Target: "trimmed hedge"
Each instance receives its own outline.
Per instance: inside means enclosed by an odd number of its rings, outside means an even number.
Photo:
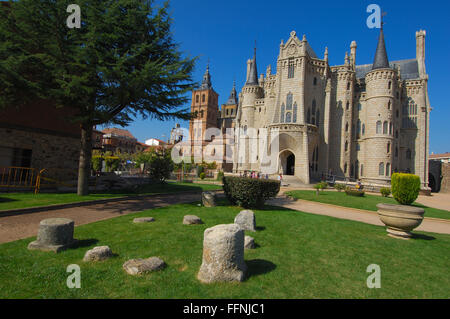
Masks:
[[[420,177],[416,175],[412,174],[400,173],[393,173],[391,179],[391,184],[392,194],[395,200],[399,203],[403,205],[409,205],[413,203],[417,198],[419,194],[420,188]]]
[[[228,199],[232,204],[246,208],[258,208],[263,206],[265,201],[276,196],[280,189],[280,182],[273,180],[257,179],[247,178],[228,176],[224,176],[222,180],[223,182],[223,189]]]

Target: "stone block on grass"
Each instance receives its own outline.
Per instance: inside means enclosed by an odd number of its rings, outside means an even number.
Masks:
[[[240,282],[244,280],[246,275],[247,269],[244,259],[244,232],[237,224],[223,224],[206,229],[204,233],[203,250],[203,260],[197,277],[200,281],[205,283],[220,282]]]
[[[74,221],[66,218],[51,218],[40,221],[39,228],[36,241],[31,242],[28,246],[28,250],[33,250],[52,251],[57,253],[70,247],[71,247],[78,242],[73,238],[74,230]]]

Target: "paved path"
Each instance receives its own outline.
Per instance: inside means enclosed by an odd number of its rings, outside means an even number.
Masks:
[[[352,220],[374,225],[385,226],[380,220],[376,212],[339,206],[315,202],[303,200],[299,199],[295,201],[284,196],[280,196],[275,199],[268,201],[267,204],[284,207],[308,213],[329,216],[342,219]],[[421,225],[416,230],[428,232],[432,232],[446,234],[450,234],[450,221],[445,221],[429,219],[424,219]]]
[[[175,204],[191,202],[201,200],[201,193],[185,193],[180,196],[180,194],[156,195],[140,198],[142,199],[125,200],[118,202],[112,202],[104,204],[98,204],[90,206],[78,207],[32,213],[20,214],[13,216],[0,217],[0,243],[3,243],[33,236],[36,236],[40,221],[47,218],[52,218],[56,217],[67,218],[74,220],[76,226],[116,217],[158,207],[162,207]]]

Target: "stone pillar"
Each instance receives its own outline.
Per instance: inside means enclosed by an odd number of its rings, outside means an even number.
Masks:
[[[219,282],[236,281],[240,282],[244,280],[247,269],[244,259],[244,232],[237,224],[223,224],[206,229],[204,233],[203,252],[203,258],[201,267],[197,277],[202,282],[206,283]]]
[[[69,219],[63,218],[49,218],[41,221],[39,227],[37,238],[37,240],[32,242],[28,245],[28,249],[33,250],[53,251],[57,253],[73,245],[77,241],[73,238],[74,228],[74,221]]]

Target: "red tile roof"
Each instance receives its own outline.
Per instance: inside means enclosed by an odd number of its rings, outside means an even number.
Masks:
[[[431,159],[449,158],[450,158],[450,152],[446,152],[448,153],[438,154],[432,154],[428,157]]]
[[[102,132],[105,134],[114,134],[118,136],[122,136],[134,139],[136,138],[127,130],[116,128],[105,128]]]

